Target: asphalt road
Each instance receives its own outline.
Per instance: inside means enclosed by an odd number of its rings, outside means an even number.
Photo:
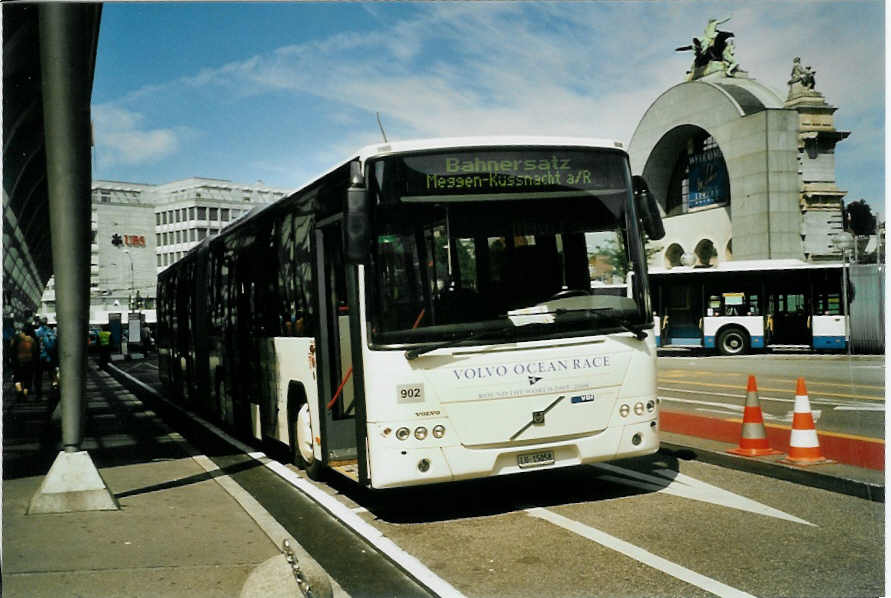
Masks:
[[[188,429],[182,433],[224,467],[292,533],[352,596],[423,594],[424,579],[443,582],[439,594],[475,597],[676,596],[878,596],[884,594],[884,504],[695,461],[667,450],[647,458],[436,486],[371,492],[333,473],[320,483],[308,481],[291,465],[261,465]],[[765,395],[777,394],[801,374],[828,400],[875,404],[875,398],[827,396],[831,393],[873,396],[882,374],[869,359],[855,364],[870,366],[850,383],[827,371],[836,368],[809,355],[786,367],[748,357],[735,360],[660,358],[660,386],[743,383],[742,391],[705,385],[705,390],[744,396],[744,380],[752,369]],[[392,563],[393,545],[417,566],[407,578],[398,574]],[[336,506],[320,511],[308,497],[315,495]],[[364,540],[352,531],[364,527]]]
[[[513,477],[377,494],[341,486],[340,499],[362,510],[366,520],[464,594],[472,597],[585,596],[877,596],[883,594],[883,505],[681,458],[664,452],[651,458]]]
[[[802,354],[792,355],[758,355],[738,357],[704,357],[679,353],[672,356],[661,356],[658,361],[658,392],[664,409],[714,417],[741,417],[745,403],[748,375],[755,375],[762,409],[766,423],[791,425],[797,378],[804,377],[810,403],[819,430],[869,438],[884,438],[885,398],[885,361],[883,356],[858,356]]]

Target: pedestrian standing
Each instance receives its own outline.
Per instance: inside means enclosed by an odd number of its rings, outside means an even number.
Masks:
[[[108,329],[103,327],[98,334],[98,340],[100,355],[100,363],[104,364],[108,363],[109,359],[111,344],[111,333]]]
[[[35,396],[40,397],[42,394],[42,380],[44,371],[49,373],[51,385],[55,388],[56,382],[57,350],[56,333],[48,324],[47,319],[43,317],[35,333],[40,345],[39,352],[39,359],[35,369],[35,386],[34,390]]]
[[[14,362],[14,377],[16,392],[27,398],[31,388],[34,384],[35,370],[39,356],[39,344],[35,336],[33,325],[28,322],[23,330],[16,334],[13,340],[12,355]]]
[[[148,353],[153,350],[154,343],[149,326],[144,322],[141,329],[141,339],[143,347],[144,352]]]
[[[4,318],[3,325],[3,363],[4,383],[7,376],[10,381],[14,382],[13,376],[14,368],[14,360],[12,356],[12,347],[14,339],[16,335],[16,330],[12,318]]]

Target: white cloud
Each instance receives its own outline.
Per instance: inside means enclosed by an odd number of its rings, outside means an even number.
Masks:
[[[137,165],[155,162],[172,155],[179,149],[181,132],[168,128],[149,129],[142,126],[144,117],[140,114],[108,104],[92,106],[94,140],[99,160],[103,167],[118,165]]]
[[[681,82],[692,55],[672,51],[700,33],[709,12],[732,13],[732,20],[721,27],[736,32],[738,60],[751,74],[783,95],[793,55],[807,54],[806,62],[818,65],[818,81],[831,100],[844,104],[849,115],[874,106],[883,86],[882,73],[854,74],[849,66],[876,52],[874,37],[860,35],[857,26],[839,33],[835,15],[825,13],[825,2],[813,8],[797,3],[737,5],[732,12],[723,4],[616,4],[460,4],[426,5],[411,18],[394,21],[371,33],[341,33],[324,40],[284,47],[275,52],[232,63],[189,80],[196,85],[215,83],[250,94],[282,89],[316,95],[327,101],[371,113],[381,111],[389,122],[400,121],[400,129],[413,136],[508,132],[532,132],[613,136],[628,141],[639,118],[652,101],[668,87]],[[831,46],[822,42],[831,33],[841,43]],[[852,4],[851,15],[859,8]]]
[[[838,108],[836,125],[855,131],[838,150],[883,156],[884,42],[881,2],[698,2],[496,3],[428,3],[401,10],[392,5],[362,4],[376,25],[361,31],[342,31],[323,39],[292,44],[190,75],[168,84],[166,91],[153,87],[131,93],[127,99],[163,97],[170,90],[199,92],[202,98],[242,98],[284,92],[292,99],[286,109],[305,115],[307,122],[326,124],[304,130],[291,146],[303,159],[281,157],[276,168],[268,156],[261,161],[274,171],[314,175],[366,144],[381,140],[374,113],[380,111],[390,140],[430,136],[523,133],[609,137],[628,142],[645,110],[667,89],[682,82],[693,55],[673,51],[701,34],[708,18],[732,17],[721,28],[735,33],[736,57],[749,74],[784,97],[793,56],[817,68],[817,88]],[[106,132],[105,144],[122,152],[121,160],[151,160],[177,150],[179,129],[146,127],[135,113],[122,113]],[[252,131],[249,115],[244,115],[244,135],[276,135],[277,131]],[[249,157],[243,164],[261,164]]]

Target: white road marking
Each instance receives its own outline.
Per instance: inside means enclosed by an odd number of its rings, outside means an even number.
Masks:
[[[696,407],[695,411],[705,413],[712,413],[717,414],[723,416],[738,416],[740,412],[724,409],[697,408]]]
[[[661,401],[712,406],[721,407],[727,409],[736,409],[737,407],[731,404],[713,401],[708,401],[693,399],[686,399],[659,395],[658,398]],[[855,407],[876,405],[873,403],[853,402],[814,398],[809,398],[809,403],[831,406]],[[660,387],[659,390],[667,390],[673,392],[678,392],[703,395],[720,396],[739,399],[742,406],[745,400],[745,396],[727,393],[709,392]],[[775,398],[759,396],[759,401],[769,401],[787,403],[794,403],[794,399]],[[741,412],[743,407],[739,407]]]
[[[664,391],[703,395],[714,396],[720,396],[737,399],[744,403],[746,398],[744,394],[725,393],[712,391],[694,390],[665,387],[658,387],[658,391]],[[693,403],[702,403],[704,402],[690,399],[683,399],[674,397],[658,396],[662,400]],[[759,395],[759,401],[770,401],[794,403],[794,399],[775,398],[762,396]],[[710,403],[714,404],[727,405],[724,403]]]
[[[588,539],[683,581],[719,596],[730,598],[755,598],[749,594],[691,570],[606,533],[543,508],[538,507],[526,510],[529,515],[546,521]]]
[[[794,418],[794,411],[788,411],[786,415],[781,418],[776,418],[780,421],[788,422],[792,422]],[[822,410],[815,410],[811,410],[812,417],[815,423],[818,422],[822,414]]]
[[[688,404],[701,405],[726,409],[731,409],[742,413],[744,409],[743,404],[735,405],[728,403],[689,399],[685,399],[669,397],[659,396],[659,401],[675,402]],[[746,397],[740,397],[744,399]]]
[[[836,406],[833,410],[848,411],[885,411],[885,407],[884,404],[864,404],[860,405],[844,405]]]
[[[671,470],[663,469],[658,471],[659,476],[651,475],[605,463],[591,465],[593,467],[615,475],[600,475],[604,479],[639,488],[704,502],[815,527],[812,523],[758,502]]]

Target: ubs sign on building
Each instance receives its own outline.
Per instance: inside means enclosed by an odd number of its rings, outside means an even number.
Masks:
[[[712,265],[725,260],[775,259],[838,260],[842,256],[831,241],[841,231],[844,192],[835,185],[834,146],[849,134],[835,129],[832,116],[835,110],[814,87],[814,71],[794,60],[786,99],[741,70],[735,60],[732,33],[717,30],[717,21],[710,20],[703,35],[686,48],[696,53],[686,81],[666,90],[647,110],[634,133],[629,148],[633,173],[644,175],[663,211],[666,235],[651,259],[651,266]]]

